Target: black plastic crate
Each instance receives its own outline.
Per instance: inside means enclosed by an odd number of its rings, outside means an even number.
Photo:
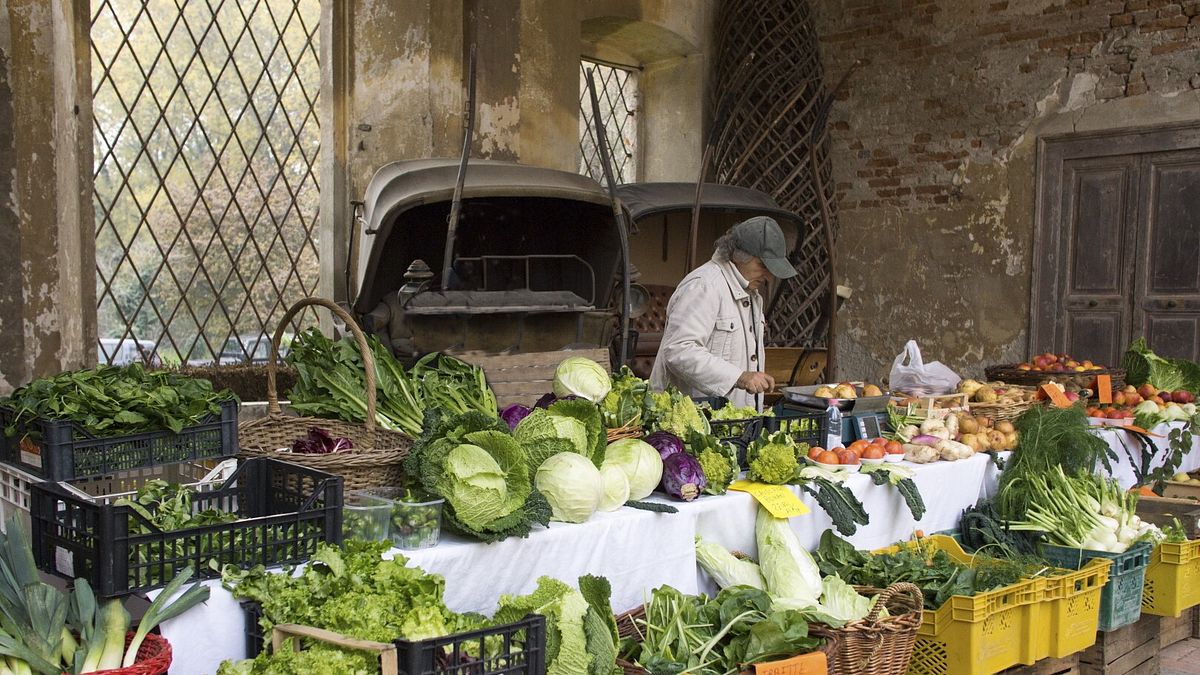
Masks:
[[[785,429],[797,443],[805,443],[812,447],[825,447],[829,428],[829,413],[825,411],[804,411],[788,406],[777,405],[775,409],[775,415],[764,418],[767,433],[772,434]]]
[[[60,481],[77,479],[144,467],[211,458],[231,457],[238,454],[238,401],[232,400],[221,403],[221,413],[193,426],[186,427],[176,434],[168,430],[147,432],[123,436],[97,437],[87,433],[74,422],[39,419],[23,420],[15,425],[15,434],[11,437],[3,431],[14,424],[15,410],[0,406],[0,459],[45,480]]]
[[[308,560],[321,542],[340,544],[342,534],[342,477],[273,459],[256,458],[243,461],[227,480],[204,483],[193,498],[194,510],[214,508],[239,515],[237,522],[160,532],[129,506],[116,505],[111,498],[99,498],[80,493],[72,483],[41,482],[31,486],[31,527],[35,561],[41,570],[66,578],[85,577],[100,596],[109,597],[161,588],[186,566],[195,567],[199,579],[220,577],[219,567],[229,563],[243,567],[294,564]],[[133,523],[141,523],[153,530],[148,534],[131,534]]]
[[[419,641],[396,640],[398,668],[400,675],[538,675],[545,674],[545,618],[531,613],[518,622]],[[242,602],[246,624],[246,656],[251,659],[264,649],[264,639],[259,621],[262,616],[261,606],[255,602]],[[484,661],[465,655],[483,653],[484,641],[493,655]]]

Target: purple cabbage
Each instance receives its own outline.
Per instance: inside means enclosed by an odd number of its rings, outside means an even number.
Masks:
[[[678,452],[668,456],[664,461],[663,474],[660,486],[664,492],[676,499],[690,501],[696,498],[708,485],[702,469],[697,459],[683,452]]]
[[[349,451],[353,449],[353,444],[348,438],[332,436],[330,432],[322,428],[316,427],[310,427],[307,437],[295,440],[291,448],[293,453],[306,454],[329,454]]]
[[[500,418],[506,422],[510,430],[515,430],[520,421],[531,413],[531,408],[520,404],[511,404],[500,411]]]
[[[652,446],[659,452],[660,456],[664,461],[670,456],[684,451],[684,443],[679,437],[669,432],[659,431],[646,436],[643,440]]]

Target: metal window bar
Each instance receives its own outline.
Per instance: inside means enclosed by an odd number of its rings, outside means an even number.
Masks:
[[[167,362],[215,362],[228,338],[236,339],[248,356],[257,336],[270,333],[287,308],[298,299],[315,293],[318,277],[316,237],[318,193],[319,124],[316,113],[320,79],[318,48],[320,0],[93,0],[90,32],[95,130],[94,201],[96,211],[98,324],[100,338],[148,340],[154,348],[135,343],[144,360],[156,351]],[[108,350],[102,340],[98,352],[100,362],[117,361],[119,349]],[[311,311],[300,323],[316,322]]]
[[[580,64],[580,140],[581,162],[580,172],[600,182],[604,182],[604,173],[599,150],[595,143],[592,120],[593,114],[587,87],[587,69],[594,69],[597,80],[597,92],[601,114],[611,150],[617,183],[629,183],[637,180],[639,168],[638,139],[639,86],[637,69],[582,58]]]

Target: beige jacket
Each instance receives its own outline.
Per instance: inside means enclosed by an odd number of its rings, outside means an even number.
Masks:
[[[659,391],[672,384],[683,393],[695,397],[725,396],[736,406],[761,406],[761,397],[733,387],[743,371],[761,371],[764,360],[763,334],[765,326],[761,295],[747,291],[732,262],[718,262],[715,258],[696,269],[681,281],[668,303],[666,326],[650,380],[652,387]]]

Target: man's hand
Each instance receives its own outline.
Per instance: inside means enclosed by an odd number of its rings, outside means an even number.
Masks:
[[[771,375],[761,372],[745,371],[738,379],[735,386],[746,391],[751,394],[755,394],[764,393],[772,390],[775,385],[775,380]]]

